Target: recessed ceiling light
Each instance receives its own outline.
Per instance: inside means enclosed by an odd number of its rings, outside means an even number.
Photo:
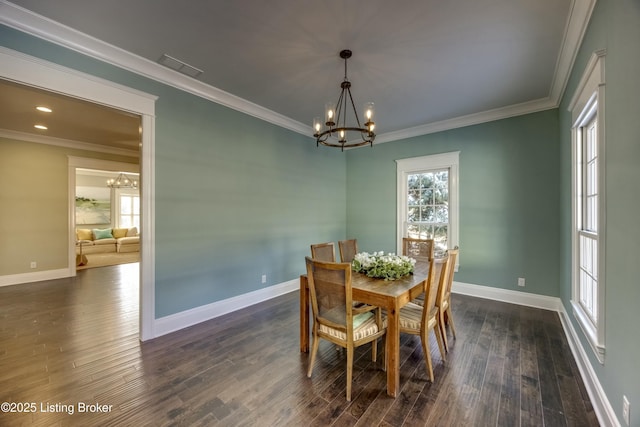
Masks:
[[[37,106],[36,109],[42,112],[50,113],[53,111],[49,108],[44,106]]]
[[[37,124],[33,126],[36,128],[42,130],[46,130],[48,129],[45,125]]]

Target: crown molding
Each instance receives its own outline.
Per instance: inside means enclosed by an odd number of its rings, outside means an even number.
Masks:
[[[102,145],[83,142],[40,135],[21,132],[4,129],[0,129],[0,137],[9,139],[50,145],[74,149],[111,154],[139,159],[140,156],[139,151],[112,147]]]
[[[562,44],[558,56],[552,84],[549,97],[554,100],[559,105],[566,88],[572,69],[584,36],[586,32],[591,16],[597,0],[572,0],[570,7],[570,13],[566,25]]]
[[[446,120],[431,123],[394,132],[385,133],[377,136],[374,144],[382,143],[450,130],[512,117],[546,110],[556,108],[558,105],[556,101],[549,98],[536,100],[468,115]]]
[[[309,126],[222,90],[185,76],[173,70],[46,18],[4,0],[0,0],[0,23],[91,57],[176,88],[311,138]],[[376,144],[408,138],[531,113],[553,108],[557,108],[563,95],[578,51],[597,0],[572,0],[562,44],[559,52],[550,93],[547,98],[522,103],[397,131],[381,134],[376,137]]]

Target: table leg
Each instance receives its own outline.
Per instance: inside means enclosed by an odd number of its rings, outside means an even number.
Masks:
[[[307,276],[302,274],[300,277],[300,351],[307,353],[309,352],[309,296]]]
[[[387,329],[387,335],[386,339],[388,352],[387,359],[387,394],[392,397],[397,397],[399,390],[399,385],[400,381],[399,370],[400,351],[399,344],[400,339],[399,308],[396,302],[395,307],[387,309],[387,320],[388,324]]]

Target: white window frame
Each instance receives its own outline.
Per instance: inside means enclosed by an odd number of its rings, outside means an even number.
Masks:
[[[459,151],[453,152],[409,158],[396,160],[397,166],[397,253],[402,253],[402,238],[405,237],[407,210],[407,200],[408,190],[407,185],[408,175],[412,174],[445,169],[449,169],[449,211],[448,246],[451,248],[459,245]],[[455,268],[457,272],[459,262],[458,257]]]
[[[605,244],[606,240],[605,163],[605,58],[606,52],[604,50],[593,53],[568,108],[571,113],[572,157],[572,267],[571,271],[572,291],[571,303],[573,314],[600,363],[604,363],[605,355],[605,300],[606,290],[605,257],[606,253]],[[582,232],[583,184],[581,177],[582,160],[580,155],[584,126],[595,118],[597,129],[597,186],[598,190],[596,239],[597,249],[597,305],[595,320],[581,305],[580,267],[580,254],[579,239]]]

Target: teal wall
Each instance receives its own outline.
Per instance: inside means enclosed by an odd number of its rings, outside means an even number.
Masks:
[[[359,250],[396,252],[396,160],[445,152],[460,151],[459,180],[460,200],[459,221],[460,266],[456,281],[558,297],[559,251],[559,187],[559,143],[558,110],[547,111],[383,144],[347,152],[347,235],[359,238]],[[517,286],[518,276],[526,279],[525,289]]]
[[[637,306],[640,301],[640,228],[638,220],[640,209],[640,77],[640,0],[599,0],[593,15],[574,67],[560,110],[561,136],[562,203],[561,228],[562,247],[561,296],[567,312],[571,313],[571,254],[570,250],[571,228],[571,194],[570,181],[571,155],[570,114],[567,108],[592,52],[606,48],[605,66],[606,82],[605,108],[606,252],[606,275],[599,279],[605,283],[606,314],[605,321],[605,360],[602,366],[594,356],[577,323],[574,326],[603,388],[622,425],[622,396],[626,394],[631,404],[631,425],[640,426],[640,374],[638,358],[640,354],[640,311]]]
[[[339,150],[318,149],[312,139],[189,94],[0,25],[0,45],[158,96],[156,104],[155,193],[156,314],[158,318],[294,279],[304,271],[304,256],[308,255],[310,243],[339,240],[346,235],[346,159]],[[262,274],[267,274],[267,284],[260,283]]]

